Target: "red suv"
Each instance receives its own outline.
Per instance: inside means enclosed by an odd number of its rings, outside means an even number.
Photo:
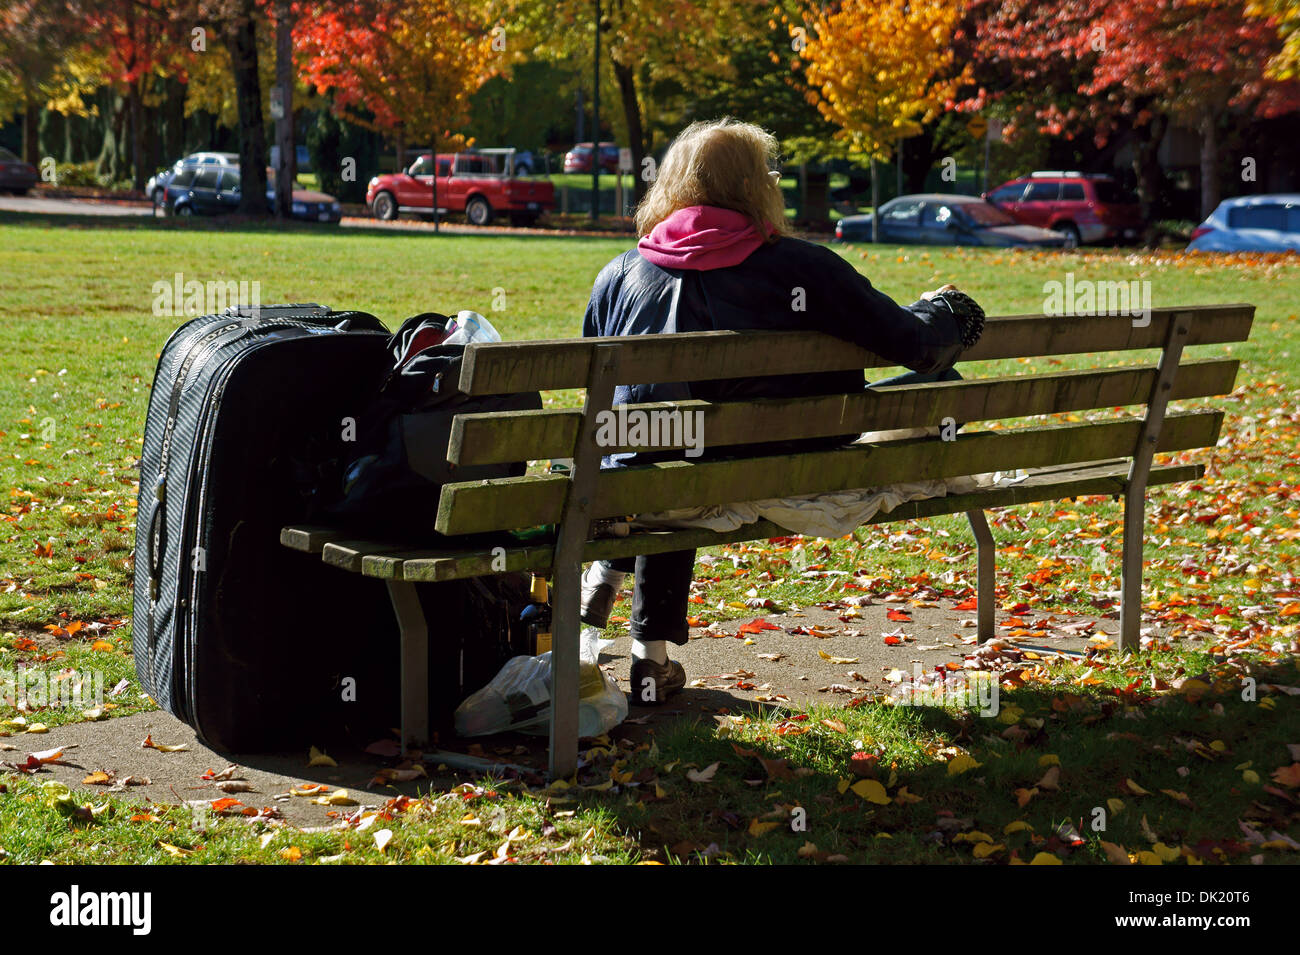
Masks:
[[[1089,243],[1136,239],[1143,225],[1139,206],[1135,198],[1122,193],[1114,179],[1109,176],[1060,171],[1040,171],[1005,183],[983,197],[1022,223],[1055,230],[1065,235],[1067,248]]]

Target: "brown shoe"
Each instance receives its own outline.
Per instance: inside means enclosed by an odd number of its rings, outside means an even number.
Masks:
[[[662,704],[670,696],[685,686],[685,672],[681,664],[670,660],[665,664],[660,664],[648,659],[634,659],[631,668],[631,683],[630,700],[635,705],[652,706]]]

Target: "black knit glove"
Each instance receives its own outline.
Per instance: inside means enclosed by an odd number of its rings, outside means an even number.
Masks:
[[[934,303],[940,303],[952,313],[960,329],[960,337],[964,348],[969,348],[978,342],[984,329],[985,313],[981,306],[965,293],[958,290],[949,290],[933,293],[929,300]]]

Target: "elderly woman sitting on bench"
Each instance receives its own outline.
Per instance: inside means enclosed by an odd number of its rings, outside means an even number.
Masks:
[[[606,264],[596,279],[584,320],[584,337],[723,330],[809,330],[840,337],[914,371],[873,385],[958,379],[952,367],[962,351],[977,341],[984,323],[981,309],[950,284],[904,307],[881,292],[843,258],[826,247],[789,236],[777,166],[776,138],[755,125],[727,119],[690,124],[672,143],[637,214],[638,246]],[[588,626],[604,629],[626,572],[635,576],[631,615],[633,703],[659,703],[686,684],[683,666],[668,657],[667,644],[684,645],[688,640],[687,606],[696,552],[687,550],[591,564],[583,578],[581,620]],[[861,371],[618,387],[614,404],[695,399],[718,401],[842,394],[864,387]],[[622,467],[683,453],[679,451],[609,455],[603,467]],[[772,453],[845,443],[834,438],[763,446]]]

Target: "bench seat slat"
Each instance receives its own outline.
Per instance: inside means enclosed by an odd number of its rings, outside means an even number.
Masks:
[[[1071,466],[1039,469],[1021,483],[905,503],[886,513],[878,514],[869,524],[879,524],[963,512],[970,509],[1003,507],[1071,497],[1123,493],[1127,475],[1128,459],[1114,459],[1085,467]],[[520,544],[495,553],[478,547],[459,549],[452,547],[362,554],[359,570],[367,576],[410,581],[442,581],[509,571],[549,572],[553,554],[550,544]],[[704,529],[640,531],[624,538],[613,537],[587,541],[583,560],[612,559],[629,555],[705,547],[732,542],[790,535],[789,531],[764,520],[725,533]],[[1205,467],[1194,463],[1154,467],[1148,484],[1155,485],[1177,483],[1202,477]],[[283,541],[293,533],[306,529],[289,527],[281,534]]]
[[[953,442],[924,437],[819,452],[698,462],[681,460],[599,472],[593,518],[612,517],[692,506],[785,497],[1013,469],[1091,462],[1132,454],[1143,425],[1142,418],[1125,419],[959,434]],[[441,494],[435,528],[447,536],[534,526],[558,522],[570,481],[563,475],[544,475],[444,485]],[[1174,414],[1165,419],[1155,450],[1176,451],[1214,446],[1221,427],[1224,412],[1215,410]]]
[[[661,415],[656,421],[664,424],[655,448],[685,447],[683,428],[668,429],[666,413],[704,414],[692,435],[702,435],[708,447],[820,437],[867,431],[940,425],[945,418],[966,422],[1137,405],[1147,402],[1159,371],[1154,367],[1131,366],[966,380],[925,385],[893,386],[856,394],[720,403],[697,401],[628,405],[627,412]],[[461,466],[573,457],[582,416],[579,409],[460,414],[454,419],[447,460]],[[1177,400],[1226,394],[1231,391],[1240,365],[1237,359],[1204,359],[1182,363],[1169,398]],[[630,445],[608,445],[605,453],[644,450]]]
[[[402,550],[405,546],[397,543],[351,539],[343,539],[326,543],[321,551],[322,559],[325,563],[353,572],[361,572],[363,558],[368,555],[396,552]]]
[[[280,532],[280,541],[283,546],[306,553],[320,554],[325,544],[345,539],[348,535],[343,531],[328,526],[318,525],[285,526]]]
[[[599,344],[618,344],[621,382],[628,385],[667,381],[689,381],[881,367],[894,364],[864,349],[823,333],[783,331],[717,331],[705,332],[473,344],[467,347],[461,371],[460,390],[475,395],[586,387],[594,348]],[[981,340],[962,355],[961,362],[1028,357],[1041,357],[1163,347],[1173,315],[1191,316],[1187,346],[1246,341],[1251,327],[1255,306],[1243,304],[1152,309],[1150,323],[1137,327],[1127,315],[1033,315],[989,317]]]

